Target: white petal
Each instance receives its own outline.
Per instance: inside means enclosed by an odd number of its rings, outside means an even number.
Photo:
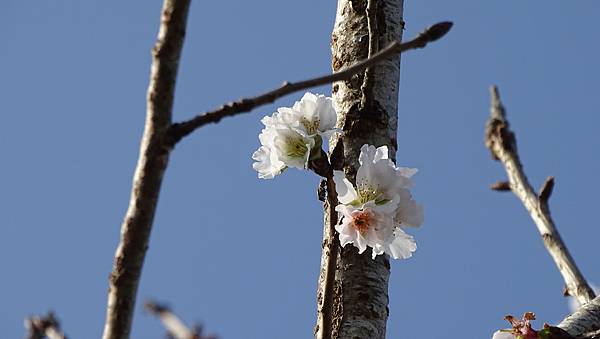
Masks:
[[[390,244],[386,246],[385,252],[395,259],[405,259],[410,258],[417,247],[413,237],[405,233],[400,228],[396,228],[395,232],[395,236],[394,240]]]
[[[274,157],[269,148],[265,146],[261,146],[258,150],[253,153],[252,158],[258,162],[253,163],[253,167],[258,173],[258,177],[264,179],[271,179],[275,176],[281,173],[285,167],[285,165]]]
[[[514,335],[512,333],[508,332],[500,331],[496,331],[493,335],[492,339],[515,339]]]
[[[414,168],[399,167],[398,170],[402,176],[409,178],[411,177],[418,172],[418,169]]]
[[[333,106],[333,102],[331,98],[319,95],[317,99],[317,103],[320,122],[319,129],[322,133],[326,133],[333,130],[337,122],[337,114]]]
[[[286,166],[293,167],[300,169],[305,169],[307,165],[311,150],[315,143],[314,139],[305,137],[290,129],[277,129],[277,134],[274,138],[274,150],[277,154],[279,160],[283,162]],[[297,144],[304,148],[304,152],[298,154],[296,153],[288,153],[289,148]]]
[[[365,144],[361,147],[361,151],[359,155],[359,162],[362,166],[365,163],[373,163],[376,151],[376,150],[375,146]]]
[[[378,147],[374,156],[374,161],[377,162],[380,160],[384,159],[388,159],[388,150],[387,146],[383,145],[383,146]]]
[[[424,221],[424,214],[423,207],[415,202],[412,198],[410,191],[406,189],[400,189],[399,192],[400,202],[399,202],[396,216],[395,220],[403,226],[417,227],[421,226]]]
[[[336,187],[336,192],[338,196],[338,201],[343,204],[348,204],[357,198],[358,196],[351,182],[347,180],[343,171],[334,171],[334,180]]]

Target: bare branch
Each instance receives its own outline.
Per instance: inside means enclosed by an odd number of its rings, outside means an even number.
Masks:
[[[189,329],[166,305],[157,303],[149,300],[145,305],[145,310],[159,318],[169,335],[175,339],[217,339],[213,336],[203,336],[202,333],[201,327],[196,327],[193,329]]]
[[[53,312],[49,311],[47,315],[43,317],[35,316],[28,318],[25,322],[25,326],[28,330],[27,339],[42,339],[46,338],[51,339],[67,339],[67,337],[61,330],[59,321],[55,316]]]
[[[585,304],[595,298],[594,293],[581,273],[558,232],[552,219],[547,204],[554,182],[552,177],[547,179],[538,197],[529,183],[525,174],[517,152],[515,136],[509,127],[504,108],[501,103],[497,89],[494,85],[491,89],[491,115],[486,126],[485,144],[491,152],[494,159],[500,161],[506,170],[512,191],[522,202],[532,218],[542,236],[545,246],[555,262],[565,282],[570,296],[575,296],[581,305]]]
[[[594,338],[594,334],[589,332],[594,332],[600,330],[600,297],[596,297],[594,300],[584,305],[571,315],[564,319],[558,326],[567,332],[573,337]]]
[[[334,229],[338,222],[338,214],[335,209],[338,204],[337,194],[333,177],[333,168],[327,159],[329,159],[323,150],[320,157],[312,161],[309,167],[317,174],[325,178],[326,192],[327,199],[325,205],[328,209],[329,214],[328,227],[325,232],[324,239],[322,246],[326,254],[323,259],[325,261],[323,274],[325,278],[323,284],[322,294],[318,296],[318,320],[315,329],[315,337],[320,339],[325,338],[331,338],[333,326],[333,316],[335,277],[336,267],[340,246],[337,231]],[[334,155],[331,159],[335,159]]]
[[[540,190],[538,195],[539,199],[542,204],[547,205],[550,197],[552,193],[554,185],[554,178],[553,176],[549,176],[545,181],[542,186]]]
[[[509,182],[505,181],[499,181],[495,183],[490,185],[490,189],[497,191],[509,191],[511,190]]]
[[[440,22],[428,28],[414,39],[404,43],[396,41],[371,57],[332,74],[306,80],[294,83],[286,82],[278,88],[251,98],[244,98],[237,101],[226,104],[212,111],[205,112],[200,114],[188,121],[173,124],[171,131],[171,138],[173,145],[200,127],[210,123],[217,123],[223,118],[233,116],[250,111],[256,107],[270,103],[281,97],[294,92],[338,81],[347,80],[359,72],[388,58],[409,50],[423,48],[429,43],[437,40],[444,36],[452,27],[452,22]]]
[[[129,337],[137,291],[158,200],[164,172],[167,166],[171,148],[167,142],[168,132],[172,119],[172,110],[177,72],[185,34],[186,23],[190,0],[164,0],[161,21],[157,42],[152,51],[151,77],[147,95],[147,113],[144,133],[140,148],[140,153],[133,181],[130,203],[122,225],[120,242],[115,255],[113,270],[110,277],[107,311],[103,339],[124,339]]]

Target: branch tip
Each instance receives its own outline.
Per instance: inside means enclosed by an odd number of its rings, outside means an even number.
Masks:
[[[438,40],[444,36],[450,31],[453,26],[453,22],[449,21],[443,21],[445,22],[440,22],[433,25],[429,27],[425,30],[423,34],[427,37],[427,41],[432,42]]]
[[[548,176],[542,186],[538,195],[539,197],[540,202],[544,204],[547,204],[550,197],[553,191],[554,185],[554,177],[552,176]]]
[[[510,183],[507,181],[499,181],[490,185],[490,189],[497,191],[509,191],[511,190]]]

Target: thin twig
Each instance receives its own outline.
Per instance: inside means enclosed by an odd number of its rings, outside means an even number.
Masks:
[[[486,146],[491,152],[494,159],[502,163],[507,173],[511,190],[522,202],[532,218],[542,236],[545,246],[555,262],[566,284],[569,295],[576,297],[580,304],[584,304],[595,298],[595,294],[579,270],[556,228],[548,207],[548,202],[554,183],[552,176],[547,180],[540,192],[539,197],[534,191],[527,179],[518,155],[515,136],[509,127],[504,108],[501,103],[497,89],[494,85],[491,89],[491,115],[486,126],[486,136],[485,140]]]
[[[214,339],[217,337],[211,336],[203,336],[201,332],[201,328],[197,327],[192,329],[188,328],[172,311],[168,306],[152,301],[147,301],[144,308],[150,313],[159,318],[169,335],[175,339]]]
[[[329,254],[326,259],[327,261],[323,291],[323,302],[319,310],[322,315],[319,319],[320,320],[319,327],[323,331],[319,331],[323,338],[331,338],[333,330],[333,315],[335,276],[338,255],[340,246],[338,236],[335,227],[338,222],[338,215],[335,209],[338,204],[337,195],[332,172],[326,179],[327,189],[327,202],[329,210],[329,235],[325,245],[328,249]]]
[[[368,58],[370,58],[378,52],[379,48],[379,38],[377,16],[377,0],[368,0],[366,11],[369,41],[368,54]],[[368,102],[372,102],[373,92],[372,94],[373,89],[374,73],[374,65],[366,68],[364,74],[363,83],[361,87],[362,96],[361,101],[361,107],[364,109]]]
[[[271,103],[277,99],[288,94],[309,88],[344,80],[348,80],[354,75],[388,58],[409,50],[423,48],[429,43],[437,40],[444,36],[452,27],[452,22],[440,22],[428,28],[414,39],[404,43],[396,41],[371,57],[332,74],[306,80],[294,83],[286,82],[278,88],[251,98],[244,98],[237,101],[226,104],[212,111],[202,113],[191,119],[180,123],[173,124],[171,131],[171,140],[173,145],[200,127],[210,123],[217,123],[223,118],[233,116],[250,111],[256,107],[266,104]]]
[[[147,110],[145,128],[140,148],[140,153],[133,181],[130,203],[121,228],[121,238],[115,256],[113,270],[110,277],[107,311],[103,339],[124,339],[129,338],[137,291],[160,191],[163,175],[167,167],[171,148],[168,142],[168,132],[172,119],[172,110],[177,72],[183,43],[190,0],[164,0],[161,21],[157,42],[152,52],[151,78],[147,94]]]
[[[51,339],[67,339],[67,337],[61,330],[59,321],[55,316],[53,312],[49,311],[47,315],[42,317],[36,316],[31,317],[25,320],[25,325],[28,331],[27,335],[27,339],[42,339],[46,338]]]
[[[333,315],[335,276],[337,261],[340,247],[339,243],[338,234],[335,227],[338,223],[338,214],[335,209],[339,203],[333,177],[333,172],[334,166],[328,162],[327,154],[321,149],[321,156],[309,164],[309,168],[325,179],[326,191],[327,196],[326,205],[328,209],[329,220],[328,227],[324,235],[324,241],[323,245],[327,254],[324,259],[326,262],[323,274],[324,278],[323,287],[318,306],[318,321],[315,333],[316,339],[327,339],[332,338],[333,328]],[[339,154],[339,150],[336,154],[331,156],[332,161],[336,161]]]

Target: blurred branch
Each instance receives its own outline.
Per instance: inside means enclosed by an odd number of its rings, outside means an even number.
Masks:
[[[202,328],[198,326],[192,329],[190,329],[171,311],[169,307],[164,304],[160,304],[153,301],[148,301],[145,305],[145,309],[150,313],[158,317],[167,331],[168,335],[175,339],[216,339],[216,336],[202,336]]]
[[[42,339],[46,338],[51,339],[67,339],[66,335],[61,330],[59,321],[58,321],[53,312],[50,311],[46,316],[42,317],[37,316],[33,316],[25,320],[25,326],[28,332],[27,335],[27,339]]]
[[[515,136],[509,127],[504,108],[501,104],[497,88],[493,86],[490,91],[491,95],[491,116],[487,123],[485,141],[486,147],[491,151],[493,159],[500,161],[503,165],[508,176],[510,190],[521,200],[537,227],[543,239],[544,245],[554,260],[565,282],[568,294],[577,298],[581,306],[595,298],[595,294],[579,270],[556,228],[550,214],[548,203],[554,184],[554,179],[550,176],[544,184],[539,195],[535,193],[528,181],[518,155]]]
[[[388,58],[409,50],[423,48],[429,43],[437,40],[444,36],[452,27],[452,22],[440,22],[428,28],[414,39],[404,43],[397,40],[373,56],[332,74],[306,80],[294,83],[286,82],[278,88],[251,98],[244,98],[237,101],[226,104],[212,111],[202,113],[187,121],[173,124],[171,131],[172,144],[175,144],[198,128],[210,123],[217,123],[223,118],[233,116],[250,111],[259,106],[271,103],[277,99],[291,93],[318,86],[344,80],[348,80],[354,75]]]
[[[156,44],[152,51],[151,77],[147,93],[147,108],[145,128],[140,148],[140,154],[134,176],[129,206],[122,225],[120,242],[116,251],[112,272],[110,276],[107,309],[103,339],[120,339],[129,338],[137,291],[160,191],[163,176],[168,164],[171,148],[167,142],[168,130],[171,125],[175,85],[180,57],[184,39],[190,0],[165,0],[163,4],[160,27]]]

